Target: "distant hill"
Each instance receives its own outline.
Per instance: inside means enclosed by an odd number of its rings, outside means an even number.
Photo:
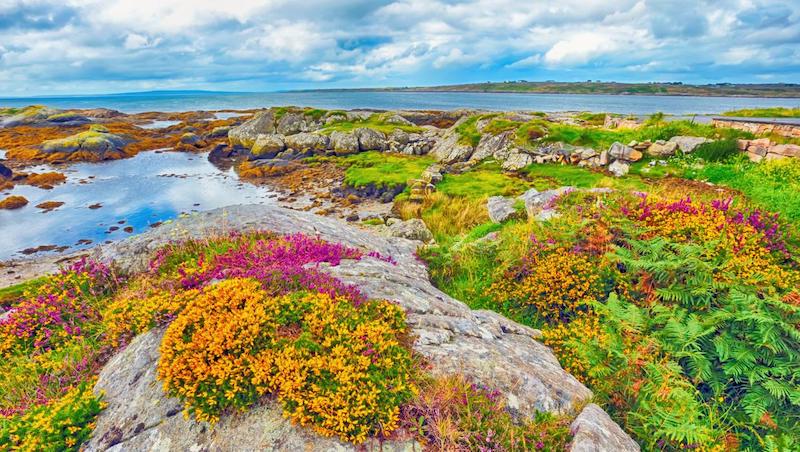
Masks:
[[[727,83],[700,85],[683,84],[679,82],[673,83],[628,83],[606,82],[553,82],[507,81],[424,87],[357,89],[355,91],[397,91],[420,92],[478,92],[501,93],[575,94],[651,95],[682,96],[764,97],[779,97],[800,98],[800,84],[733,84]]]

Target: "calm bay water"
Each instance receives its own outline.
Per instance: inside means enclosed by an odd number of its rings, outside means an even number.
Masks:
[[[11,190],[0,192],[0,198],[11,194],[24,196],[30,201],[26,207],[12,211],[0,210],[0,260],[22,256],[18,253],[24,249],[45,245],[70,246],[69,251],[85,247],[87,243],[77,244],[81,240],[91,240],[93,246],[108,240],[119,240],[131,234],[123,230],[130,225],[135,233],[143,232],[155,223],[175,218],[183,213],[237,204],[259,204],[273,202],[274,193],[266,187],[258,187],[240,181],[231,169],[219,169],[208,162],[207,155],[172,152],[152,152],[142,152],[133,158],[99,163],[83,163],[57,168],[42,166],[29,169],[38,172],[52,170],[64,171],[68,181],[49,190],[19,185]],[[65,205],[46,213],[34,206],[45,201],[62,201]],[[93,204],[101,204],[101,208],[89,209]]]
[[[13,107],[34,104],[43,104],[57,108],[89,108],[102,107],[115,109],[129,113],[148,111],[178,111],[201,110],[244,109],[291,105],[331,109],[354,109],[363,108],[386,109],[420,109],[447,110],[467,108],[501,111],[518,110],[547,111],[587,111],[645,115],[657,112],[679,115],[688,114],[715,114],[734,109],[766,107],[800,107],[800,99],[666,96],[576,95],[553,94],[481,93],[350,92],[324,91],[318,92],[245,93],[146,93],[121,95],[79,96],[0,99],[0,105]]]

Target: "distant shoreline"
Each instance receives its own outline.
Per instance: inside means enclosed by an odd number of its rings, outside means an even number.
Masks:
[[[719,93],[671,92],[662,93],[656,92],[590,92],[568,91],[531,91],[492,89],[479,90],[475,89],[458,89],[446,87],[411,88],[341,88],[277,91],[282,93],[349,92],[383,92],[406,93],[451,93],[474,94],[512,94],[535,95],[609,95],[625,97],[630,96],[675,97],[708,97],[731,98],[769,98],[800,99],[800,85],[795,91],[785,92],[773,92],[769,91],[754,93]]]
[[[364,92],[387,93],[442,93],[483,94],[533,94],[556,95],[605,95],[628,96],[681,97],[756,98],[771,98],[800,99],[800,84],[781,83],[767,84],[713,84],[699,85],[672,83],[628,83],[606,82],[537,82],[518,81],[514,82],[490,82],[465,84],[407,87],[318,88],[265,91],[170,90],[156,90],[152,91],[84,94],[61,94],[26,96],[10,96],[0,94],[0,100],[92,98],[114,97],[129,98],[144,96],[158,96],[173,97],[207,95],[257,95],[307,93],[333,93]]]

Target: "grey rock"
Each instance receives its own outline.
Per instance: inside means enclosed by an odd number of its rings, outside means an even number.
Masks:
[[[230,126],[220,126],[213,128],[211,132],[209,132],[208,137],[211,138],[218,138],[227,137],[231,128]]]
[[[614,142],[609,149],[608,153],[610,157],[618,160],[622,160],[630,162],[634,162],[640,160],[643,156],[641,152],[637,151],[631,147],[622,144],[618,142]]]
[[[85,124],[91,122],[91,120],[85,116],[81,114],[74,112],[63,112],[53,115],[49,116],[46,120],[47,122],[59,125],[76,125]]]
[[[481,139],[476,147],[474,152],[469,160],[480,161],[490,157],[495,157],[498,153],[507,152],[512,143],[513,132],[504,132],[497,135],[485,134],[481,136]]]
[[[395,114],[390,114],[384,117],[383,120],[385,123],[408,126],[413,126],[414,124],[410,121],[403,117],[398,114],[394,113]]]
[[[678,143],[672,141],[668,142],[663,140],[659,140],[652,144],[651,144],[647,150],[647,154],[651,156],[657,157],[661,157],[670,156],[674,155],[678,147]]]
[[[396,237],[419,241],[427,243],[433,240],[433,235],[421,219],[408,219],[410,220],[394,222],[389,226],[389,231],[392,237]]]
[[[354,134],[338,131],[336,131],[330,134],[330,145],[333,149],[336,155],[345,155],[354,154],[359,152],[359,146],[358,139]]]
[[[400,129],[395,129],[389,134],[388,138],[390,141],[399,145],[404,146],[409,143],[410,137],[408,133]]]
[[[287,147],[282,135],[274,134],[259,134],[251,148],[249,156],[250,159],[268,159],[273,158]]]
[[[388,147],[385,135],[381,132],[368,128],[359,128],[354,131],[354,135],[358,138],[359,148],[362,151],[385,151]]]
[[[573,438],[567,449],[571,452],[640,452],[640,446],[634,441],[596,404],[588,404],[571,424],[570,430],[573,434]]]
[[[434,184],[441,182],[443,179],[443,175],[442,173],[444,169],[441,165],[437,164],[432,164],[422,172],[421,179],[429,183]]]
[[[599,154],[598,159],[598,163],[600,166],[604,166],[608,165],[609,161],[609,156],[608,151],[603,151]]]
[[[467,117],[463,117],[452,127],[446,131],[442,137],[434,144],[429,154],[441,163],[448,164],[466,161],[470,159],[474,151],[473,146],[459,142],[460,136],[456,133],[455,128],[463,122]]]
[[[706,138],[702,137],[686,136],[677,136],[670,138],[669,142],[675,143],[680,150],[685,153],[690,153],[694,151],[699,145],[713,141],[713,140]]]
[[[285,138],[286,147],[299,151],[304,151],[308,150],[315,151],[323,151],[328,148],[330,141],[329,137],[316,133],[306,132],[303,132],[287,136]]]
[[[42,106],[30,106],[22,109],[18,112],[12,115],[0,116],[0,128],[8,128],[23,125],[43,125],[48,124],[48,118],[61,112],[61,111]]]
[[[502,169],[507,170],[513,171],[521,169],[533,163],[533,157],[527,153],[519,152],[512,152],[506,157],[505,161],[501,164]]]
[[[346,120],[352,122],[361,121],[369,119],[374,113],[370,111],[355,110],[345,112]]]
[[[230,145],[234,147],[242,147],[250,149],[253,145],[260,134],[275,134],[275,118],[273,110],[265,110],[258,112],[250,119],[238,126],[231,128],[228,134]]]
[[[560,216],[556,209],[552,208],[542,210],[533,217],[534,221],[544,222]]]
[[[536,188],[530,188],[522,194],[516,197],[517,199],[522,201],[526,203],[531,202],[535,202],[540,193]]]
[[[581,160],[587,160],[599,156],[598,152],[593,149],[589,148],[579,148],[574,151],[574,153],[575,153],[579,156]]]
[[[551,209],[554,201],[559,197],[575,190],[575,187],[566,186],[555,189],[540,192],[532,188],[516,198],[524,202],[526,212],[529,218],[535,218],[542,211]]]
[[[311,118],[301,113],[294,113],[290,112],[283,115],[278,121],[276,128],[276,133],[284,135],[291,135],[303,132],[308,132],[316,130],[319,128],[319,124],[315,123]]]
[[[194,133],[189,132],[191,133],[184,133],[180,138],[180,143],[190,145],[195,145],[199,144],[202,140],[199,136]]]
[[[619,177],[625,176],[630,171],[630,166],[626,163],[620,160],[616,160],[608,166],[608,171],[612,173],[614,176]]]
[[[518,216],[518,212],[514,207],[514,200],[512,199],[501,196],[493,196],[488,198],[487,203],[487,209],[490,220],[496,223],[501,223],[517,216]]]
[[[60,139],[48,140],[42,143],[41,147],[41,151],[45,153],[64,153],[68,154],[80,151],[95,154],[102,159],[122,155],[125,147],[131,140],[121,136],[110,133],[105,127],[97,125],[92,125],[89,131],[80,133]]]

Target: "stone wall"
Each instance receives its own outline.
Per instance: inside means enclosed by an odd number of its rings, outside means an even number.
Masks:
[[[770,120],[764,120],[755,118],[749,119],[719,118],[712,118],[712,124],[716,127],[724,127],[747,131],[757,135],[768,134],[775,134],[792,138],[800,138],[800,122],[795,123]]]
[[[752,140],[737,140],[739,149],[743,152],[746,152],[751,161],[758,162],[764,159],[770,160],[774,160],[786,158],[800,158],[800,146],[792,144],[776,144],[771,142],[769,138],[761,138]]]

